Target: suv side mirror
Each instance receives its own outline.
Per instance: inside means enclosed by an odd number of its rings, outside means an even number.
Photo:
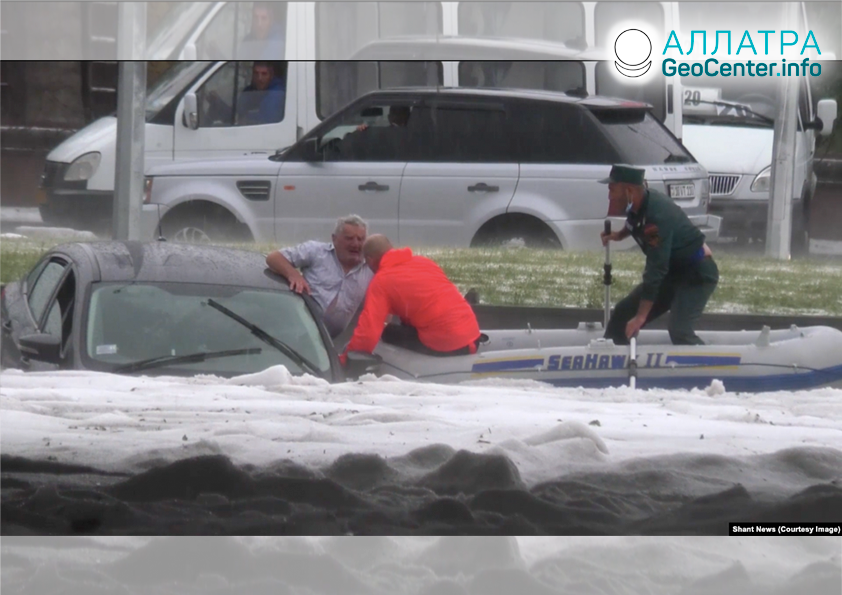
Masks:
[[[382,362],[382,358],[378,355],[360,352],[349,352],[347,355],[347,364],[345,370],[346,376],[355,379],[366,373],[375,373]]]
[[[60,363],[61,359],[61,338],[45,333],[37,333],[19,337],[19,350],[29,358],[54,364]]]
[[[185,94],[183,101],[183,121],[185,125],[192,130],[196,130],[198,127],[198,107],[197,98],[195,93],[190,92],[190,93]]]
[[[837,104],[836,100],[830,99],[823,99],[817,103],[816,118],[811,124],[810,128],[816,129],[821,136],[829,136],[832,132],[835,120],[837,117]]]
[[[324,156],[319,147],[319,139],[315,137],[307,138],[300,143],[297,150],[303,161],[309,163],[316,162],[320,162],[324,160]]]

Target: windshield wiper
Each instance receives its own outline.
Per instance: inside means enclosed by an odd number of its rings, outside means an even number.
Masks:
[[[300,368],[305,369],[317,376],[324,378],[324,373],[319,370],[315,365],[293,348],[284,342],[270,335],[265,331],[256,325],[239,316],[239,315],[210,298],[207,303],[212,307],[229,317],[250,330],[252,334],[262,341],[275,348],[296,363]]]
[[[179,355],[169,355],[156,357],[118,366],[111,370],[115,373],[126,373],[184,363],[195,363],[205,361],[209,359],[223,358],[244,355],[256,355],[262,353],[262,348],[242,348],[242,349],[208,352],[199,352],[191,354]]]
[[[691,161],[689,157],[682,155],[676,155],[671,153],[664,161],[664,163],[686,163]]]
[[[730,107],[738,109],[752,115],[769,124],[774,124],[774,119],[759,113],[742,104],[719,101],[713,101],[701,100],[695,101],[694,99],[693,103],[705,104],[723,107]]]

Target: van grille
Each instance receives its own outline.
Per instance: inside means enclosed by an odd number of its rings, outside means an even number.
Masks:
[[[249,200],[258,201],[265,201],[269,200],[271,186],[271,182],[267,181],[237,181],[237,187],[243,196]]]
[[[741,177],[738,175],[717,175],[709,175],[711,191],[711,196],[723,196],[733,193]]]

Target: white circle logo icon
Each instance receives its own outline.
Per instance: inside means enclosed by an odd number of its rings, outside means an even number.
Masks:
[[[641,29],[628,29],[619,34],[614,44],[615,54],[618,60],[614,63],[618,71],[626,77],[633,78],[642,76],[648,72],[651,66],[652,62],[648,60],[651,55],[652,49],[651,39]]]

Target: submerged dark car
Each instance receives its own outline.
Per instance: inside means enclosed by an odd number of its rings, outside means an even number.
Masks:
[[[227,377],[258,372],[275,365],[284,365],[294,374],[310,374],[332,382],[345,379],[334,346],[319,317],[318,305],[309,297],[291,292],[286,281],[265,267],[264,255],[251,251],[177,243],[109,241],[105,242],[64,244],[51,249],[22,280],[3,286],[0,310],[2,321],[2,367],[29,370],[90,370],[116,373],[183,375],[210,374]]]

